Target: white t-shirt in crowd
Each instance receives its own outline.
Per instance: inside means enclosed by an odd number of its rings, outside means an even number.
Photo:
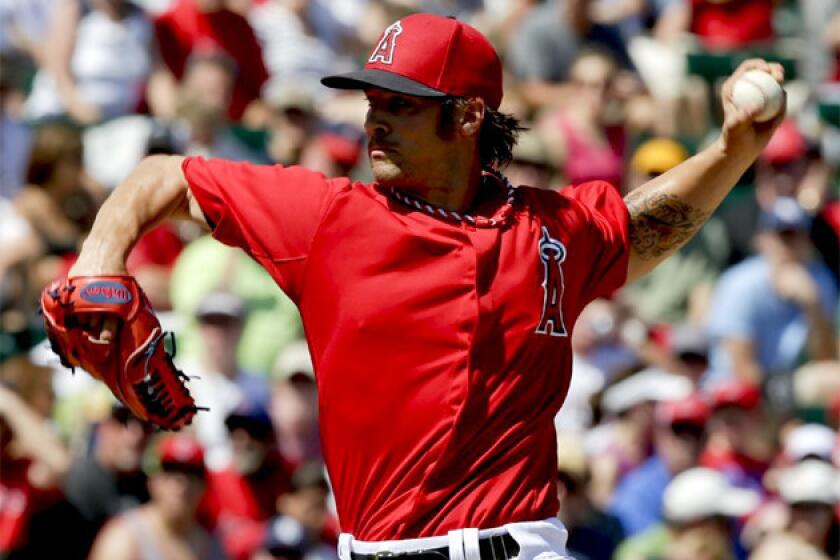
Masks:
[[[133,112],[141,100],[145,83],[151,69],[151,50],[154,33],[151,21],[143,11],[136,7],[125,19],[116,22],[100,11],[92,10],[83,15],[79,23],[71,63],[71,71],[81,98],[96,105],[107,119]],[[56,90],[52,76],[40,70],[35,77],[32,91],[26,103],[27,117],[34,119],[44,118],[64,114],[64,108]]]
[[[51,6],[55,0],[0,0],[0,52],[7,52],[17,49],[14,38],[16,34],[22,36],[36,44],[42,40],[47,32],[50,21]]]
[[[0,196],[0,246],[13,243],[21,239],[31,231],[31,229],[27,221],[16,212],[11,202]]]
[[[308,7],[314,30],[313,35],[308,35],[302,22],[280,2],[270,1],[253,5],[247,17],[263,49],[263,59],[271,77],[266,87],[279,84],[293,84],[309,92],[317,98],[333,95],[331,91],[321,85],[320,80],[323,76],[352,70],[356,67],[351,59],[340,52],[341,39],[348,31],[342,22],[333,15],[330,9],[317,0],[313,0]]]

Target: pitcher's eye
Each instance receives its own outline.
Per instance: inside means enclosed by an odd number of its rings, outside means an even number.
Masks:
[[[404,98],[396,97],[389,100],[389,108],[391,111],[395,112],[412,107],[412,103]]]

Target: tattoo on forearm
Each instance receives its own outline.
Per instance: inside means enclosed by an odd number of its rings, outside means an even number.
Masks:
[[[676,195],[659,192],[641,192],[637,189],[626,196],[625,200],[630,216],[630,239],[633,250],[644,259],[658,258],[687,241],[702,225],[708,218],[710,213],[691,206],[680,200]]]

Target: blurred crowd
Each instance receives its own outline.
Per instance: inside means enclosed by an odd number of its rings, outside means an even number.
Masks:
[[[651,275],[586,308],[573,334],[574,373],[567,402],[557,417],[560,518],[569,529],[569,549],[577,560],[840,559],[840,303],[840,0],[0,0],[0,558],[334,560],[338,527],[318,439],[317,389],[297,310],[266,273],[243,252],[224,247],[190,223],[164,223],[147,233],[129,256],[129,269],[145,288],[166,329],[177,332],[176,363],[188,374],[197,403],[210,409],[180,434],[156,433],[115,403],[105,388],[83,373],[64,370],[44,344],[37,297],[45,284],[68,271],[102,201],[145,155],[167,153],[305,166],[330,175],[369,180],[362,126],[366,105],[361,95],[325,89],[318,78],[362,65],[382,28],[416,10],[455,15],[484,31],[503,58],[506,82],[502,108],[527,124],[507,173],[512,182],[551,190],[589,180],[607,180],[623,193],[672,168],[715,139],[720,122],[719,84],[745,58],[759,56],[782,63],[787,73],[787,117],[762,155],[699,234]]]

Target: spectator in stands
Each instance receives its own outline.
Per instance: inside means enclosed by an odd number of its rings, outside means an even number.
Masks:
[[[50,19],[50,11],[55,0],[28,0],[24,1],[11,1],[0,4],[0,55],[10,55],[16,58],[27,58],[33,61],[41,59],[41,50],[44,44],[43,38],[48,34]]]
[[[590,11],[591,0],[550,0],[545,3],[534,5],[523,18],[510,40],[507,57],[511,71],[521,83],[522,94],[530,105],[537,107],[569,104],[574,98],[574,90],[564,83],[569,77],[571,67],[585,45],[595,44],[610,52],[621,67],[631,67],[625,46],[617,29],[592,22]]]
[[[763,414],[760,389],[757,384],[737,378],[732,378],[718,383],[710,389],[711,413],[708,425],[708,443],[700,459],[700,465],[721,472],[732,485],[762,492],[763,478],[768,469],[772,451],[766,428],[766,419]]]
[[[788,507],[788,515],[785,531],[765,538],[751,556],[751,560],[771,560],[777,558],[792,558],[823,559],[836,558],[840,548],[840,527],[835,512],[838,501],[838,472],[832,465],[820,461],[808,460],[793,466],[782,473],[779,483],[780,496]]]
[[[650,558],[699,559],[708,557],[700,555],[696,545],[692,546],[695,556],[671,556],[675,551],[683,555],[688,535],[700,533],[706,538],[705,550],[716,550],[717,555],[710,557],[720,560],[734,560],[738,549],[737,534],[733,529],[732,520],[747,515],[759,505],[760,497],[758,493],[731,485],[722,474],[708,468],[692,468],[677,475],[668,485],[662,498],[664,521],[622,544],[614,560],[646,560]]]
[[[280,451],[287,460],[296,465],[321,459],[321,451],[318,427],[318,409],[317,390],[312,363],[307,344],[302,339],[291,343],[281,351],[273,369],[270,412]]]
[[[636,469],[625,476],[615,491],[609,510],[620,519],[626,533],[630,536],[643,532],[662,520],[662,499],[666,488],[672,479],[681,472],[696,466],[705,442],[705,426],[709,413],[708,406],[701,396],[694,394],[683,399],[658,403],[656,411],[655,454]]]
[[[513,159],[506,169],[506,174],[512,184],[525,185],[542,189],[559,189],[563,186],[561,180],[558,176],[558,171],[551,158],[545,141],[540,134],[530,128],[521,133],[513,150]]]
[[[144,463],[148,475],[149,503],[129,511],[111,521],[98,536],[89,560],[133,560],[137,558],[178,558],[186,560],[221,560],[226,557],[217,540],[198,525],[197,509],[206,485],[206,470],[204,465],[202,449],[197,441],[186,435],[165,435],[150,448]]]
[[[26,94],[26,70],[20,62],[7,54],[0,52],[0,143],[3,147],[0,157],[0,199],[13,197],[24,184],[26,167],[28,161],[31,141],[31,130],[25,123],[23,106]]]
[[[294,165],[299,163],[305,147],[311,142],[319,127],[320,119],[315,107],[315,102],[312,95],[293,86],[277,86],[268,88],[263,95],[264,102],[270,111],[267,125],[269,137],[267,147],[268,155],[271,161],[285,165]]]
[[[313,559],[317,556],[308,554],[309,543],[303,526],[291,517],[279,516],[269,522],[256,527],[255,537],[263,535],[262,540],[249,560],[272,560],[276,559],[289,560],[302,560],[307,557]],[[336,558],[334,552],[331,558]]]
[[[147,502],[149,498],[146,475],[141,469],[142,456],[152,428],[139,421],[121,404],[113,404],[106,417],[91,428],[91,447],[89,453],[74,460],[64,487],[69,512],[62,522],[73,526],[74,541],[65,544],[66,548],[64,552],[70,558],[86,558],[99,531],[107,521],[113,517]]]
[[[628,372],[643,362],[639,355],[640,340],[645,338],[644,325],[637,323],[618,300],[605,300],[601,299],[591,303],[584,309],[579,318],[572,339],[576,368],[593,367],[593,374],[601,378],[603,385]]]
[[[328,177],[341,177],[351,175],[359,161],[366,141],[366,137],[362,128],[348,123],[325,123],[312,141],[306,147],[301,156],[301,165],[310,169],[316,170]]]
[[[675,18],[684,19],[684,3],[680,0],[596,0],[592,2],[591,13],[592,20],[601,25],[614,27],[620,34],[624,43],[628,45],[635,39],[648,31],[649,26],[652,35],[662,39],[669,38],[674,29],[664,29],[673,26],[673,22],[668,21]]]
[[[759,208],[767,208],[779,197],[787,197],[798,198],[802,182],[808,170],[809,164],[809,147],[808,142],[793,119],[786,119],[774,133],[770,141],[763,151],[757,162],[756,169],[756,196]]]
[[[18,302],[18,306],[32,309],[42,286],[66,271],[84,236],[91,226],[102,192],[85,174],[82,163],[82,141],[79,131],[67,125],[55,123],[39,127],[34,134],[31,155],[26,174],[26,186],[17,193],[13,200],[15,212],[25,220],[38,239],[39,248],[36,255],[30,254],[25,256],[50,257],[38,261],[29,271],[29,284],[31,293],[25,294]]]
[[[217,531],[229,556],[234,559],[248,559],[261,545],[263,537],[262,525],[276,514],[277,498],[289,491],[293,468],[278,451],[272,421],[265,409],[258,406],[245,404],[230,413],[225,422],[229,431],[232,449],[232,461],[227,467],[210,471],[208,494],[202,507],[202,513],[210,527]]]
[[[29,260],[41,254],[41,245],[40,240],[27,221],[15,209],[11,202],[0,196],[0,246],[4,247],[0,255],[0,331],[12,332],[22,325],[26,320],[20,321],[20,310],[14,310],[14,304],[25,297],[27,271]],[[9,317],[6,310],[11,310],[15,317]],[[11,323],[19,323],[17,328]]]
[[[731,551],[731,545],[722,536],[720,532],[702,527],[683,531],[676,535],[663,559],[668,560],[734,560]]]
[[[220,52],[198,52],[189,57],[177,94],[176,117],[174,127],[180,153],[187,155],[197,155],[241,161],[263,162],[264,158],[243,144],[232,132],[227,113],[232,97],[235,93],[240,78],[237,74],[234,60]]]
[[[70,465],[69,453],[47,425],[52,406],[51,371],[34,365],[26,356],[17,356],[0,364],[0,558],[17,552],[26,557],[26,550],[29,545],[28,526],[32,516],[54,504],[60,496],[60,489]]]
[[[595,180],[609,181],[617,190],[622,187],[626,138],[623,122],[622,107],[614,89],[617,67],[612,56],[604,51],[582,51],[574,61],[569,71],[569,90],[575,100],[573,104],[548,114],[537,126],[548,145],[549,154],[555,164],[562,172],[567,182],[574,184]]]
[[[813,250],[808,237],[810,218],[794,199],[781,197],[760,217],[757,241],[760,253],[727,270],[721,277],[714,293],[708,328],[712,339],[711,366],[708,383],[731,375],[762,384],[773,404],[784,410],[791,407],[791,373],[802,353],[806,351],[813,360],[832,359],[836,352],[832,318],[837,302],[837,289],[826,267],[813,259]]]
[[[244,299],[250,312],[243,326],[242,338],[238,350],[238,362],[243,369],[259,373],[269,373],[280,349],[290,342],[302,336],[302,328],[298,310],[268,274],[253,260],[242,252],[225,246],[208,235],[193,241],[182,251],[174,267],[171,279],[171,298],[175,311],[185,320],[178,333],[178,355],[183,359],[201,356],[202,346],[195,314],[198,304],[206,294],[224,287]]]
[[[738,228],[739,222],[753,227],[750,231],[754,231],[760,209],[768,209],[778,197],[792,197],[814,218],[811,230],[811,239],[820,255],[840,286],[840,204],[831,194],[832,178],[832,169],[823,158],[811,139],[806,139],[795,121],[787,119],[776,131],[756,164],[756,195],[753,209],[751,196],[733,212],[729,229],[732,234],[743,240],[744,225]]]
[[[599,426],[591,430],[587,437],[587,446],[590,457],[590,474],[589,493],[596,504],[605,508],[609,503],[617,486],[627,474],[632,472],[649,458],[653,444],[654,432],[654,411],[656,403],[683,398],[692,393],[693,385],[688,379],[653,368],[647,368],[609,386],[603,393],[600,403],[604,418]]]
[[[194,418],[195,433],[204,448],[207,465],[211,469],[226,468],[233,459],[229,434],[224,420],[239,406],[267,408],[269,401],[269,386],[265,377],[242,370],[237,361],[237,351],[247,313],[245,300],[230,291],[219,290],[211,292],[202,298],[195,313],[203,348],[199,360],[186,360],[180,365],[188,375],[196,377],[191,383],[191,390],[197,402],[210,409]]]
[[[828,78],[833,82],[840,82],[840,7],[832,3],[829,9],[832,12],[830,17],[826,20],[822,20],[823,25],[827,22],[822,39],[823,46],[827,48],[829,54],[832,61]]]
[[[214,53],[220,51],[231,58],[234,63],[235,79],[227,113],[232,120],[237,121],[241,119],[248,105],[259,98],[261,89],[269,76],[263,62],[262,50],[252,28],[243,16],[226,8],[224,0],[175,0],[169,10],[157,16],[154,23],[160,53],[166,65],[179,81],[185,76],[190,58],[209,51]]]
[[[595,560],[611,560],[613,553],[625,535],[618,519],[604,511],[590,499],[588,491],[589,475],[583,444],[579,436],[561,432],[558,436],[558,483],[557,490],[560,506],[558,517],[569,532],[567,548],[571,556]]]
[[[70,0],[57,3],[53,10],[49,40],[44,43],[43,64],[34,81],[31,93],[27,101],[27,115],[36,120],[64,115],[81,124],[90,124],[136,111],[144,98],[144,89],[155,63],[152,24],[145,12],[128,0]]]
[[[838,437],[837,431],[822,424],[808,423],[792,427],[784,432],[782,451],[780,462],[784,465],[790,466],[808,460],[819,460],[830,464],[833,460],[833,455],[837,447]]]
[[[291,490],[277,499],[277,515],[266,524],[262,550],[255,556],[255,560],[282,558],[287,560],[304,557],[308,560],[337,560],[336,547],[337,542],[336,521],[328,511],[329,486],[324,473],[324,467],[321,462],[316,461],[300,465],[294,472],[291,482]]]
[[[362,50],[353,28],[342,22],[323,0],[263,0],[252,3],[247,17],[262,46],[264,57],[270,76],[269,87],[293,84],[322,101],[333,95],[320,85],[320,77],[353,70],[353,59],[349,55]]]
[[[685,322],[668,326],[667,339],[668,348],[675,361],[676,366],[672,372],[679,373],[687,377],[695,386],[699,386],[708,368],[709,339],[703,328],[699,326],[702,322],[693,317],[690,309]]]

